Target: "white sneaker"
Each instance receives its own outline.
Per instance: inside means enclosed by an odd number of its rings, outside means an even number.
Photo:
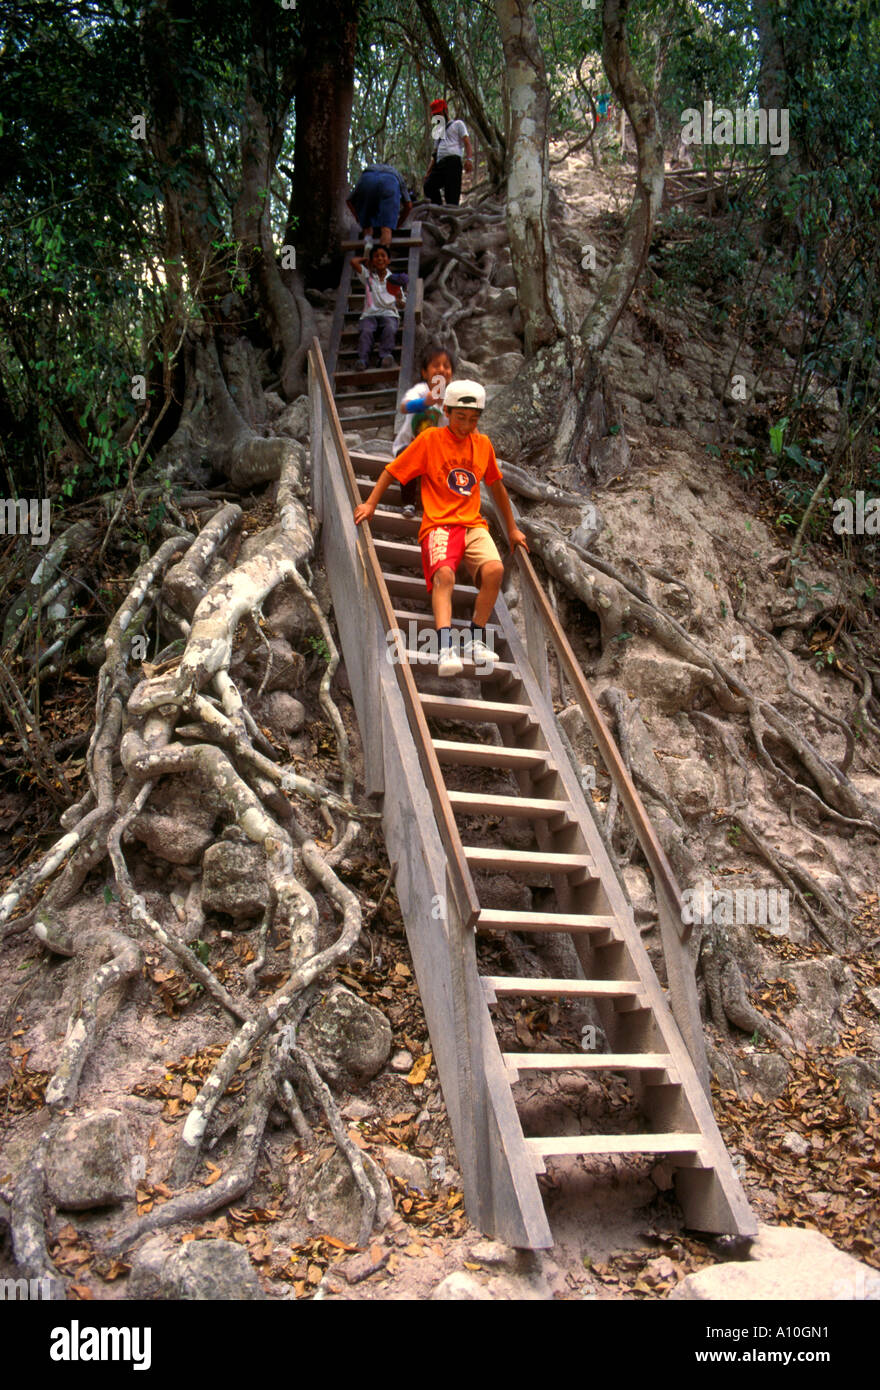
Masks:
[[[476,665],[495,664],[499,659],[498,655],[485,643],[479,639],[475,639],[469,644],[468,654],[471,661]]]
[[[457,652],[450,647],[441,650],[438,661],[437,674],[441,677],[453,677],[461,674],[463,670],[463,663]]]

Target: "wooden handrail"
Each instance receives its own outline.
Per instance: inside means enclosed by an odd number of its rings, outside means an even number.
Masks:
[[[528,598],[542,624],[542,631],[552,642],[582,710],[653,875],[658,909],[658,918],[672,1009],[695,1069],[706,1094],[710,1093],[710,1075],[694,974],[684,949],[691,932],[691,923],[683,921],[681,892],[673,871],[637,790],[582,670],[526,552],[518,545],[515,550],[515,561],[526,586]],[[529,659],[534,661],[533,639],[529,646]]]
[[[449,882],[460,919],[465,929],[474,928],[481,908],[470,871],[465,860],[457,827],[410,665],[405,658],[394,663],[395,673],[448,863]],[[319,342],[316,336],[309,351],[310,367],[319,386],[346,488],[353,511],[360,501],[355,474],[336,409]],[[393,610],[385,585],[369,526],[365,524],[356,528],[357,542],[368,583],[388,633],[398,630]]]
[[[690,934],[690,924],[681,922],[682,908],[681,892],[673,871],[613,737],[567,638],[536,574],[530,558],[521,546],[517,546],[515,554],[517,564],[586,718],[602,758],[615,786],[646,859],[653,873],[658,894],[662,890],[680,923],[680,938],[684,943]]]

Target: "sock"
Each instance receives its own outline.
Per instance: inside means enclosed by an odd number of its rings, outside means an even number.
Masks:
[[[472,641],[480,641],[485,643],[485,628],[481,626],[478,626],[472,622],[471,625],[471,637]]]
[[[442,653],[451,648],[451,627],[444,627],[437,629],[439,638],[439,651]]]

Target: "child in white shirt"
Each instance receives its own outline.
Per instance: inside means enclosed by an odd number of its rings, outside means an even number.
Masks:
[[[356,368],[359,372],[365,370],[378,333],[378,349],[382,367],[392,367],[394,363],[392,352],[399,323],[398,307],[405,304],[405,295],[400,276],[388,276],[390,257],[385,247],[374,245],[369,250],[366,262],[362,257],[352,257],[352,267],[365,286],[365,307],[361,313]]]

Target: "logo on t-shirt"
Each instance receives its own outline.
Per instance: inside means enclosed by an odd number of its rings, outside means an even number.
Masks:
[[[468,469],[458,467],[450,470],[447,477],[447,482],[450,489],[460,495],[469,496],[477,483],[476,475]]]

